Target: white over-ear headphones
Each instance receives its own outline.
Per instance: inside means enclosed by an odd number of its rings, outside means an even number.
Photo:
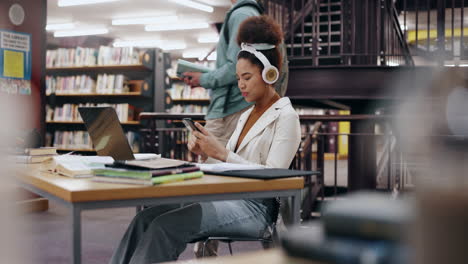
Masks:
[[[266,50],[275,48],[275,45],[267,44],[263,43],[259,44],[254,44],[242,43],[241,46],[241,51],[246,51],[252,54],[259,59],[262,64],[263,64],[264,68],[262,72],[262,79],[268,84],[272,84],[276,82],[278,80],[279,76],[279,72],[277,68],[271,64],[264,54],[258,51],[259,50]]]

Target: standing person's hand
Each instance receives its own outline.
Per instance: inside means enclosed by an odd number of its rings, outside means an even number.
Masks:
[[[202,74],[203,73],[197,72],[184,72],[183,74],[184,78],[184,82],[191,87],[199,87],[200,85],[200,78]]]
[[[216,138],[216,137],[207,130],[201,125],[199,123],[195,123],[200,132],[194,130],[193,134],[196,138],[196,143],[200,148],[202,152],[208,156],[219,160],[225,162],[227,159],[229,152]]]
[[[205,161],[208,157],[201,149],[199,145],[197,143],[197,138],[192,134],[189,139],[189,140],[187,144],[189,151],[196,154],[197,155],[201,156],[201,160]]]

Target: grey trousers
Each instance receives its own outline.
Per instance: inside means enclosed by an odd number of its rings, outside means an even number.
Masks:
[[[125,263],[137,264],[155,263],[174,260],[185,250],[187,244],[211,236],[227,236],[260,237],[268,236],[268,227],[272,224],[273,199],[265,200],[243,200],[196,203],[181,207],[180,205],[166,205],[150,207],[138,213],[132,221],[112,257],[110,264]]]

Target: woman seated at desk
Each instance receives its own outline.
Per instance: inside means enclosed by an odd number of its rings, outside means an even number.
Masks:
[[[299,118],[288,98],[280,98],[272,85],[277,80],[282,59],[278,47],[282,38],[281,28],[274,20],[266,16],[248,18],[240,25],[237,41],[241,48],[237,58],[236,73],[239,87],[246,101],[255,103],[252,107],[242,114],[235,130],[225,148],[219,141],[200,124],[196,124],[201,132],[194,132],[188,144],[189,149],[208,161],[217,160],[226,162],[260,164],[267,167],[288,168],[298,148],[300,141],[300,129]],[[128,228],[118,248],[111,259],[111,263],[153,263],[172,260],[176,260],[186,247],[187,243],[199,240],[209,236],[227,236],[260,237],[267,232],[268,228],[276,218],[278,207],[277,199],[247,199],[245,200],[205,202],[192,204],[181,207],[179,205],[150,207],[137,214]]]

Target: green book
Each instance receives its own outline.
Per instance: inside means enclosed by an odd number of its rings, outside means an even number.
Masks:
[[[194,172],[186,173],[170,175],[157,177],[152,179],[152,183],[155,184],[159,184],[177,181],[181,181],[190,179],[199,178],[203,176],[205,174],[201,171],[198,171]]]
[[[197,166],[188,166],[187,167],[175,168],[164,169],[152,170],[138,170],[130,169],[114,168],[110,167],[94,169],[92,173],[96,176],[111,177],[123,178],[140,179],[149,180],[154,177],[159,177],[174,174],[178,174],[192,172],[200,170]]]
[[[177,76],[181,78],[184,77],[181,75],[185,72],[198,72],[205,73],[210,71],[213,70],[209,68],[202,65],[201,65],[184,60],[180,59],[178,59],[177,62],[177,68],[176,72]]]
[[[151,171],[137,170],[115,169],[117,168],[104,168],[100,169],[94,169],[93,172],[95,176],[110,177],[118,177],[133,178],[145,180],[149,180],[153,177]]]
[[[204,175],[202,171],[197,171],[195,172],[184,173],[176,174],[172,174],[155,177],[150,178],[146,178],[142,177],[140,178],[134,177],[136,178],[127,177],[111,176],[95,175],[92,179],[93,181],[100,182],[120,183],[127,184],[152,185],[165,183],[177,181],[181,181],[195,178],[199,178]]]

